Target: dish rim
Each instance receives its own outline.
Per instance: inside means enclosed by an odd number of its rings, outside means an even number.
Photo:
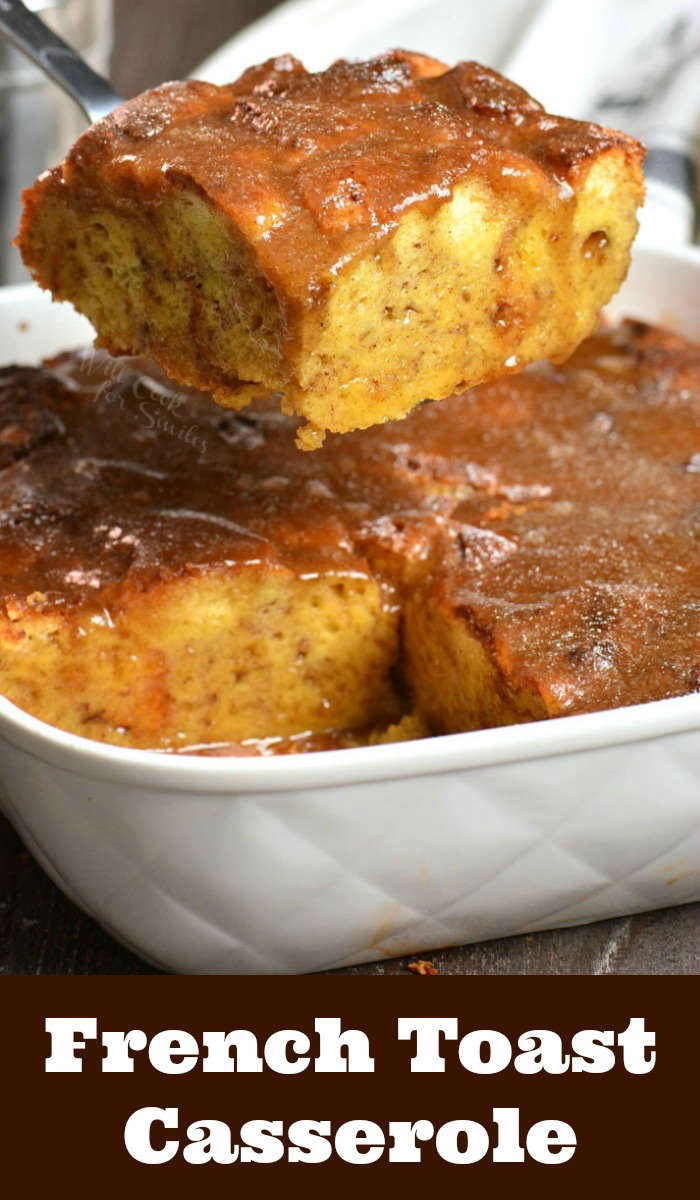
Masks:
[[[0,696],[0,735],[15,747],[48,764],[99,779],[135,784],[146,789],[209,794],[236,791],[270,792],[369,783],[506,764],[627,744],[700,729],[700,692],[636,705],[497,728],[471,731],[381,745],[314,751],[282,756],[209,756],[121,747],[88,739],[47,724]],[[647,244],[636,247],[636,254],[667,267],[675,262],[700,268],[700,249],[692,246],[652,246]],[[15,302],[47,297],[33,282],[0,287],[0,311]]]
[[[598,749],[700,730],[700,692],[632,706],[514,725],[431,737],[403,742],[266,757],[234,756],[212,757],[119,747],[62,731],[24,712],[4,697],[0,697],[0,736],[17,748],[50,765],[102,780],[136,784],[144,789],[213,793],[236,791],[271,792],[388,781],[507,764]]]

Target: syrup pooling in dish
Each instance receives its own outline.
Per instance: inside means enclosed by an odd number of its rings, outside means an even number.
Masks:
[[[700,351],[676,336],[628,322],[590,338],[564,366],[544,365],[420,409],[404,421],[331,440],[317,455],[302,456],[293,448],[294,421],[263,401],[244,414],[221,413],[203,397],[178,391],[134,362],[115,363],[91,352],[63,356],[44,369],[7,368],[2,378],[4,468],[0,471],[1,688],[10,700],[66,729],[119,744],[169,749],[245,747],[269,753],[458,730],[601,709],[697,691],[700,679],[700,471]]]

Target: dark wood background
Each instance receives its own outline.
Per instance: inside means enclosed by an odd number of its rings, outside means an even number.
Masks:
[[[587,926],[436,952],[428,956],[441,974],[700,974],[700,904]],[[75,908],[52,884],[27,853],[13,830],[0,818],[0,974],[149,974],[151,969],[113,941],[98,925]],[[274,0],[115,0],[115,38],[112,74],[117,90],[127,97],[164,79],[182,77],[242,26],[274,7]],[[407,972],[407,958],[383,964],[353,968],[347,973],[388,974]]]

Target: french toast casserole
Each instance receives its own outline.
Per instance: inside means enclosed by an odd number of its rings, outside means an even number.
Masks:
[[[640,143],[622,133],[549,114],[521,88],[475,62],[450,68],[424,55],[395,51],[363,63],[341,62],[314,74],[288,55],[252,68],[227,87],[194,81],[164,84],[121,106],[81,136],[61,166],[45,173],[27,193],[19,243],[24,260],[40,284],[90,317],[102,346],[116,354],[149,355],[179,384],[206,390],[222,405],[239,409],[258,393],[278,392],[285,412],[299,414],[298,444],[317,448],[327,430],[343,433],[402,416],[426,399],[439,399],[543,359],[563,361],[594,327],[598,312],[625,278],[643,190]]]
[[[114,360],[95,350],[65,354],[42,368],[5,368],[0,378],[0,692],[23,709],[65,730],[126,747],[233,752],[304,750],[472,729],[609,708],[692,692],[700,688],[700,349],[667,332],[630,322],[595,333],[562,365],[541,364],[416,409],[404,420],[330,438],[314,455],[299,454],[294,445],[295,417],[280,413],[275,399],[258,401],[243,413],[221,410],[203,396],[178,390],[134,360]]]
[[[69,732],[123,746],[207,753],[294,752],[460,731],[598,710],[691,692],[700,688],[700,351],[674,335],[633,322],[592,334],[599,311],[625,278],[643,192],[641,144],[619,132],[550,115],[521,88],[473,62],[449,68],[426,56],[398,51],[359,64],[342,61],[315,75],[287,55],[252,69],[224,88],[196,81],[162,85],[121,106],[82,135],[64,161],[27,191],[18,246],[37,281],[92,319],[101,349],[66,354],[40,368],[6,368],[0,381],[0,692],[27,711]]]

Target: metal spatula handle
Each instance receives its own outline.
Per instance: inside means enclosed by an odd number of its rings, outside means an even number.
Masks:
[[[20,51],[28,57],[75,100],[92,123],[104,117],[122,102],[107,80],[95,72],[74,49],[65,42],[19,0],[0,0],[0,32]]]

